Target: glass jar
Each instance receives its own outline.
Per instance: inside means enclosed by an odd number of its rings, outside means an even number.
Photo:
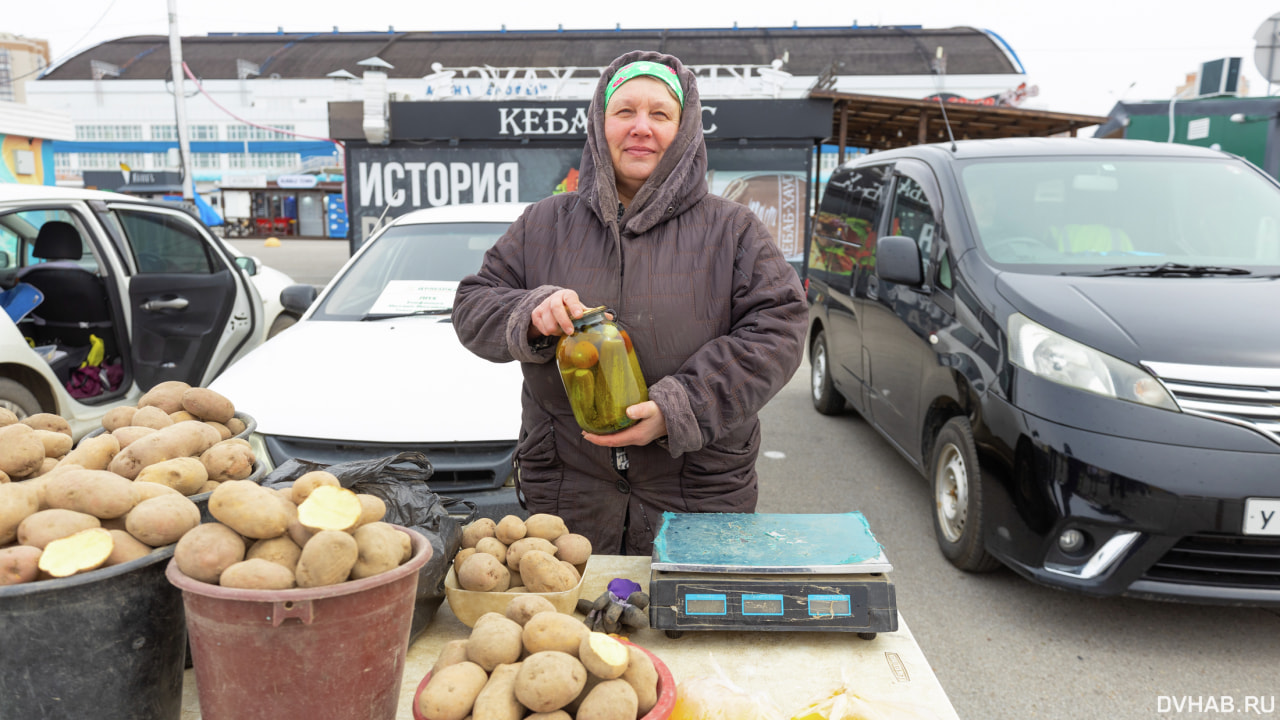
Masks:
[[[558,342],[556,355],[559,371],[577,422],[582,429],[595,434],[607,434],[619,431],[635,423],[626,413],[626,407],[648,400],[647,388],[631,340],[626,332],[606,318],[606,307],[587,309],[581,318],[573,320],[575,331],[573,335],[562,336]]]

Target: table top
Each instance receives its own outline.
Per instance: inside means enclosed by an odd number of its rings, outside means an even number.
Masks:
[[[863,641],[856,633],[691,631],[678,638],[670,638],[661,630],[647,629],[633,633],[629,639],[653,652],[669,667],[677,683],[700,677],[715,677],[720,670],[732,682],[773,706],[779,720],[785,720],[839,689],[847,677],[850,689],[865,701],[895,704],[897,715],[918,720],[959,720],[957,715],[901,614],[897,631]],[[455,617],[446,600],[439,608],[427,629],[408,649],[396,720],[413,720],[412,707],[415,690],[449,640],[466,638],[471,630]],[[594,555],[588,561],[581,598],[596,599],[612,578],[626,577],[640,584],[648,592],[650,561],[648,557]],[[185,670],[181,720],[196,720],[201,717],[193,669]]]

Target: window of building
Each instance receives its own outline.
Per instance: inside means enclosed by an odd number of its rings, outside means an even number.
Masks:
[[[192,167],[200,169],[221,169],[221,154],[217,153],[192,153]]]
[[[228,140],[248,140],[252,141],[267,140],[293,140],[294,136],[268,129],[242,124],[228,126]],[[294,132],[294,126],[290,124],[276,126],[278,129],[288,132]]]
[[[237,154],[228,154],[229,168],[234,169],[244,169],[248,168],[261,169],[289,169],[296,168],[300,162],[300,155],[295,153],[254,153],[246,154],[241,153]]]
[[[177,136],[176,125],[152,125],[150,128],[151,140],[156,141],[173,141],[177,140]]]
[[[12,65],[10,52],[6,49],[0,47],[0,101],[15,101],[16,97],[12,75]]]
[[[138,125],[76,125],[75,130],[77,140],[142,140],[142,126]]]
[[[73,168],[73,155],[70,153],[54,153],[54,160],[55,170],[69,170]]]
[[[197,141],[214,141],[218,140],[218,126],[215,124],[198,124],[189,126],[190,140]]]
[[[143,169],[145,160],[147,154],[141,153],[77,153],[76,156],[81,170],[90,169],[120,169],[122,163],[133,169]]]

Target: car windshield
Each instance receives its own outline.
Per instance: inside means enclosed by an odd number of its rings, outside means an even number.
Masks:
[[[362,321],[426,314],[445,314],[451,310],[454,294],[461,278],[479,271],[484,254],[508,228],[508,222],[408,224],[391,227],[375,239],[363,254],[336,280],[311,319]]]
[[[962,181],[969,217],[980,247],[995,262],[1027,273],[1165,277],[1242,276],[1280,273],[1280,188],[1256,170],[1235,158],[1207,159],[1127,157],[1075,157],[1063,158],[1042,157],[975,161],[962,168]]]

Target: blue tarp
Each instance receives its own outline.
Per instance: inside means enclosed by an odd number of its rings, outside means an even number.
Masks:
[[[213,207],[197,193],[194,193],[194,201],[199,213],[201,219],[204,224],[211,227],[221,225],[225,222],[223,219]]]

